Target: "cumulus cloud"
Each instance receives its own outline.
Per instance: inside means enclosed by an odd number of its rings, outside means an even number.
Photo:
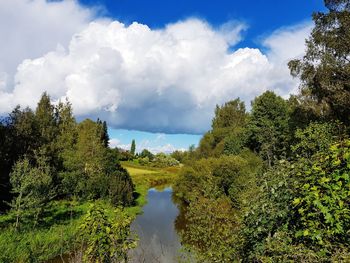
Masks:
[[[186,20],[170,24],[161,29],[154,30],[145,25],[134,22],[130,26],[116,21],[97,21],[90,23],[88,27],[73,36],[68,46],[63,44],[42,56],[34,59],[26,59],[19,65],[14,78],[14,85],[12,89],[1,89],[8,76],[0,74],[0,112],[7,112],[17,104],[33,107],[43,91],[47,91],[55,101],[68,97],[72,103],[75,113],[81,117],[99,117],[108,121],[109,125],[116,128],[172,133],[201,133],[209,128],[215,105],[239,97],[248,103],[257,95],[268,89],[276,90],[280,95],[287,95],[296,88],[297,84],[290,76],[285,62],[303,53],[304,40],[310,29],[306,24],[291,28],[285,28],[275,32],[262,42],[268,51],[264,53],[258,49],[247,48],[233,49],[234,45],[241,41],[241,32],[247,28],[243,23],[230,22],[219,28],[214,28],[203,20],[191,18]],[[89,16],[84,10],[79,9],[82,14],[82,25]],[[37,0],[38,4],[46,2]]]
[[[30,0],[13,0],[9,1],[0,1],[0,35],[2,40],[0,42],[0,90],[10,89],[13,85],[13,76],[16,71],[17,66],[25,59],[33,59],[55,49],[59,45],[67,46],[71,39],[73,34],[79,32],[84,29],[93,18],[95,13],[94,9],[83,8],[75,1],[66,0],[62,1]]]

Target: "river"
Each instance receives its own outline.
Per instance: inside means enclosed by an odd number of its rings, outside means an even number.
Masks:
[[[175,220],[179,213],[177,206],[172,202],[172,188],[170,187],[160,190],[153,188],[149,189],[147,198],[148,202],[143,208],[143,213],[137,216],[136,220],[132,223],[131,228],[139,237],[138,247],[130,252],[130,262],[137,262],[154,263],[158,262],[167,263],[178,262],[179,257],[181,256],[180,252],[181,246],[179,238],[175,228]]]

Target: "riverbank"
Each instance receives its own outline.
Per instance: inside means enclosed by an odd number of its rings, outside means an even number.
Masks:
[[[85,215],[93,201],[78,202],[78,201],[61,200],[59,201],[52,201],[46,211],[39,227],[33,228],[24,223],[22,227],[21,231],[16,231],[11,227],[15,221],[15,213],[10,213],[0,216],[0,227],[1,231],[0,238],[0,249],[2,252],[0,255],[0,262],[44,262],[55,257],[66,254],[77,248],[78,244],[76,239],[83,216]],[[129,171],[135,185],[135,202],[134,206],[124,208],[128,215],[134,218],[142,212],[142,208],[147,202],[147,193],[149,188],[154,187],[159,187],[171,184],[176,180],[179,171],[179,167],[160,168],[146,167],[130,162],[122,162],[123,167]],[[113,211],[114,207],[110,203],[101,201],[106,210]]]

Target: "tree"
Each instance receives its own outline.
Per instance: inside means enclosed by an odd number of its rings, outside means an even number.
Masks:
[[[13,200],[10,206],[14,210],[16,215],[16,219],[15,228],[18,229],[24,212],[25,211],[32,206],[31,193],[31,187],[33,182],[31,182],[31,172],[32,168],[29,163],[28,159],[24,159],[24,160],[17,162],[14,166],[13,170],[11,174],[11,179],[10,179],[12,187],[12,192],[17,195]]]
[[[11,188],[9,175],[14,164],[16,162],[25,154],[32,162],[34,159],[35,152],[40,145],[39,140],[40,136],[33,111],[28,108],[21,110],[18,105],[9,115],[8,117],[1,120],[1,137],[0,150],[1,154],[0,167],[0,207],[5,208],[5,203],[1,202],[2,201],[9,202],[12,197],[10,193]]]
[[[109,145],[109,137],[108,133],[107,122],[105,121],[103,121],[102,126],[102,140],[104,144],[105,147],[108,147]]]
[[[268,164],[271,167],[273,163],[284,155],[286,155],[288,150],[288,128],[289,114],[287,102],[282,98],[271,91],[267,91],[252,101],[252,110],[250,120],[248,126],[249,133],[248,144],[252,150],[256,151]]]
[[[10,176],[10,179],[12,187],[12,191],[15,195],[15,197],[11,203],[11,208],[15,211],[16,217],[15,229],[19,228],[21,219],[26,215],[34,215],[34,225],[37,224],[39,216],[47,202],[53,197],[52,180],[50,173],[50,167],[48,166],[44,157],[38,157],[38,166],[36,167],[31,166],[28,159],[24,159],[17,162],[16,163]]]
[[[96,122],[99,127],[98,132],[99,136],[105,147],[108,147],[109,145],[109,138],[107,125],[106,121],[103,121],[103,122],[98,118]]]
[[[246,112],[244,102],[240,101],[239,97],[235,100],[227,102],[222,106],[220,108],[217,104],[215,111],[215,116],[212,121],[212,128],[214,129],[218,128],[237,127],[241,127],[245,126],[247,120],[247,116],[248,116]]]
[[[37,122],[39,130],[41,137],[42,143],[45,144],[51,143],[54,139],[56,135],[57,130],[56,129],[56,119],[54,106],[51,103],[50,97],[46,92],[44,93],[43,93],[35,111],[35,118]]]
[[[152,161],[154,158],[154,154],[152,154],[149,150],[145,149],[143,149],[139,156],[141,158],[143,158],[148,157],[149,161]]]
[[[66,150],[71,149],[76,142],[77,138],[77,125],[73,112],[72,105],[67,99],[65,103],[59,102],[55,110],[56,110],[57,127],[58,131],[57,136],[57,146],[60,150],[60,154]]]
[[[248,115],[245,109],[245,104],[238,98],[228,102],[221,106],[221,107],[217,105],[215,111],[215,115],[212,121],[212,130],[208,131],[202,138],[199,144],[198,151],[198,155],[201,157],[210,157],[214,156],[217,157],[224,153],[227,154],[238,154],[245,144],[245,129],[248,119]]]
[[[324,105],[323,110],[318,114],[331,118],[338,119],[346,124],[350,124],[350,32],[350,5],[348,0],[325,0],[325,5],[329,12],[319,12],[313,14],[313,20],[315,24],[310,37],[306,42],[307,46],[306,53],[302,59],[289,61],[289,65],[292,75],[301,78],[301,90],[303,95],[313,100],[315,104]]]
[[[134,139],[133,139],[131,144],[130,153],[134,156],[135,156],[136,144]]]

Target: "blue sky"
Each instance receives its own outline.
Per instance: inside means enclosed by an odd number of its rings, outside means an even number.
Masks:
[[[110,128],[108,132],[111,138],[110,145],[111,147],[116,146],[129,150],[131,145],[131,141],[135,139],[137,153],[144,149],[148,149],[153,152],[163,152],[168,153],[172,152],[177,149],[182,150],[187,150],[189,146],[193,144],[197,144],[201,136],[200,135],[182,134],[175,134],[153,133],[120,129],[112,129]]]
[[[100,6],[101,10],[101,15],[111,17],[123,22],[129,24],[135,21],[145,24],[153,28],[160,28],[167,24],[191,17],[196,17],[204,19],[214,26],[220,26],[228,21],[235,20],[247,23],[249,30],[245,33],[243,41],[238,45],[242,47],[260,47],[259,40],[262,37],[283,26],[288,26],[299,23],[306,20],[311,20],[311,14],[315,11],[320,11],[324,10],[323,0],[286,0],[282,1],[270,0],[221,0],[217,1],[207,0],[149,0],[145,1],[139,0],[78,0],[83,4],[89,6]]]
[[[298,90],[299,80],[291,78],[287,65],[288,60],[302,57],[305,49],[305,41],[312,28],[311,12],[324,10],[322,0],[259,0],[243,1],[181,0],[173,1],[149,0],[145,1],[137,0],[53,0],[13,0],[0,2],[0,36],[6,36],[6,41],[0,41],[0,115],[5,115],[18,104],[34,108],[43,91],[48,92],[54,102],[68,98],[72,104],[78,120],[86,118],[107,120],[112,145],[127,148],[134,138],[140,151],[143,146],[155,152],[187,148],[192,144],[197,145],[202,134],[209,130],[215,107],[238,97],[249,107],[251,99],[269,89],[286,98]]]

